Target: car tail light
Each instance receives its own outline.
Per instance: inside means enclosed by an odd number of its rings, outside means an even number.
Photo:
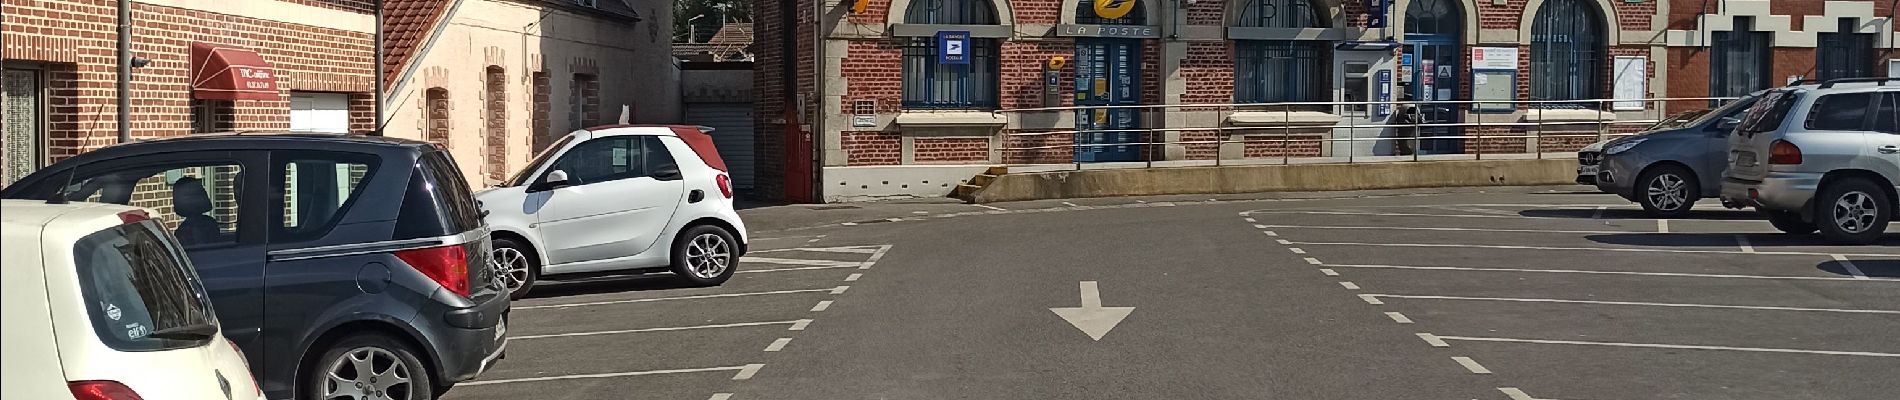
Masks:
[[[141,396],[130,388],[116,381],[75,381],[68,384],[69,389],[76,400],[144,400]]]
[[[410,266],[444,287],[461,296],[468,297],[472,290],[469,281],[467,251],[460,245],[399,251],[394,254]]]
[[[1768,162],[1772,165],[1796,165],[1804,163],[1800,148],[1789,142],[1782,140],[1776,140],[1771,147],[1771,155]]]
[[[121,220],[123,224],[133,224],[143,222],[150,219],[149,214],[143,210],[133,210],[119,213],[118,216]]]
[[[254,396],[262,396],[261,385],[258,385],[256,380],[251,371],[247,356],[245,356],[240,346],[233,341],[226,339],[226,343],[228,344],[243,363],[244,370],[242,375],[249,380],[254,391]]]
[[[719,174],[716,178],[717,185],[721,191],[723,196],[729,199],[733,197],[733,191],[731,187],[730,178],[724,174]]]

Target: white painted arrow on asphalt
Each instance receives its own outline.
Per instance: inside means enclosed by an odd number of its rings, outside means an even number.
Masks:
[[[1080,281],[1080,287],[1081,307],[1050,308],[1050,310],[1089,336],[1094,340],[1099,341],[1122,321],[1132,313],[1135,307],[1103,307],[1096,281]]]

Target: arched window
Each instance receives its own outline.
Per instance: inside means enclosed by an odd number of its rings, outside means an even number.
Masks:
[[[1094,25],[1147,25],[1145,10],[1146,2],[1135,0],[1079,0],[1075,12],[1075,19],[1077,24]],[[1120,18],[1112,19],[1101,18],[1095,11],[1095,5],[1099,2],[1113,3],[1118,2],[1134,2],[1129,13]]]
[[[449,146],[451,135],[450,123],[451,119],[450,113],[451,107],[449,99],[449,92],[443,88],[438,87],[425,90],[425,136],[427,140],[443,146]]]
[[[491,66],[486,67],[485,82],[486,99],[484,112],[485,116],[484,171],[488,178],[498,182],[506,179],[506,169],[508,149],[507,142],[507,113],[506,72],[501,66]]]
[[[1603,18],[1594,5],[1582,0],[1547,0],[1536,13],[1532,28],[1529,79],[1532,100],[1584,100],[1601,98],[1603,93],[1604,61]],[[1547,103],[1538,105],[1544,107],[1594,107],[1594,103]]]
[[[971,38],[968,53],[968,64],[942,63],[936,37],[911,37],[903,40],[903,91],[904,107],[911,109],[993,109],[998,107],[998,43],[995,39]],[[915,0],[909,6],[903,21],[907,24],[970,25],[998,25],[997,13],[989,0]]]
[[[1432,34],[1457,36],[1462,33],[1463,24],[1460,6],[1453,0],[1414,0],[1405,11],[1405,34]]]
[[[1236,42],[1235,101],[1239,103],[1303,102],[1328,100],[1324,87],[1329,86],[1330,78],[1325,76],[1324,64],[1332,43],[1328,41],[1300,40],[1243,40]],[[1308,0],[1245,0],[1235,23],[1242,27],[1291,28],[1320,28],[1324,20]]]

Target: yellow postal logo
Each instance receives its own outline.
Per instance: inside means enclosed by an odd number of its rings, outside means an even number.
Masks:
[[[1137,0],[1097,0],[1094,4],[1094,9],[1098,17],[1105,19],[1119,19],[1128,15],[1133,9]]]

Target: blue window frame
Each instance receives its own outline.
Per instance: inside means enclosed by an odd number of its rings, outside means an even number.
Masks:
[[[1076,23],[1088,25],[1147,25],[1145,13],[1145,2],[1141,0],[1079,0],[1076,11]],[[1135,2],[1131,11],[1121,18],[1111,19],[1104,19],[1095,14],[1094,7],[1098,1],[1112,2],[1117,1],[1131,1]]]
[[[1738,98],[1771,86],[1770,65],[1771,60],[1770,45],[1771,33],[1753,31],[1753,17],[1740,16],[1735,17],[1732,31],[1718,31],[1712,33],[1710,72],[1710,96],[1715,97],[1731,97]]]
[[[995,39],[973,38],[970,44],[971,61],[967,64],[939,64],[937,44],[934,37],[899,38],[903,50],[902,73],[903,106],[908,109],[994,109],[998,107],[998,43]],[[998,24],[997,14],[989,0],[915,0],[906,11],[905,24],[990,25]]]
[[[1321,27],[1317,11],[1310,4],[1307,0],[1247,0],[1241,10],[1237,24],[1242,27],[1301,28]]]
[[[1323,77],[1322,55],[1329,42],[1305,41],[1257,40],[1236,42],[1235,101],[1241,103],[1257,103],[1322,101],[1320,85],[1331,81]]]
[[[1816,64],[1815,78],[1823,81],[1832,79],[1875,76],[1873,69],[1875,64],[1874,55],[1875,33],[1854,33],[1859,25],[1859,18],[1839,18],[1837,32],[1819,34],[1819,45],[1816,50]]]
[[[1530,63],[1530,87],[1532,100],[1585,100],[1602,98],[1603,88],[1603,47],[1602,20],[1594,5],[1581,0],[1549,0],[1537,12],[1532,29]],[[1538,103],[1534,106],[1545,108],[1590,108],[1598,105],[1590,102],[1573,103]]]

